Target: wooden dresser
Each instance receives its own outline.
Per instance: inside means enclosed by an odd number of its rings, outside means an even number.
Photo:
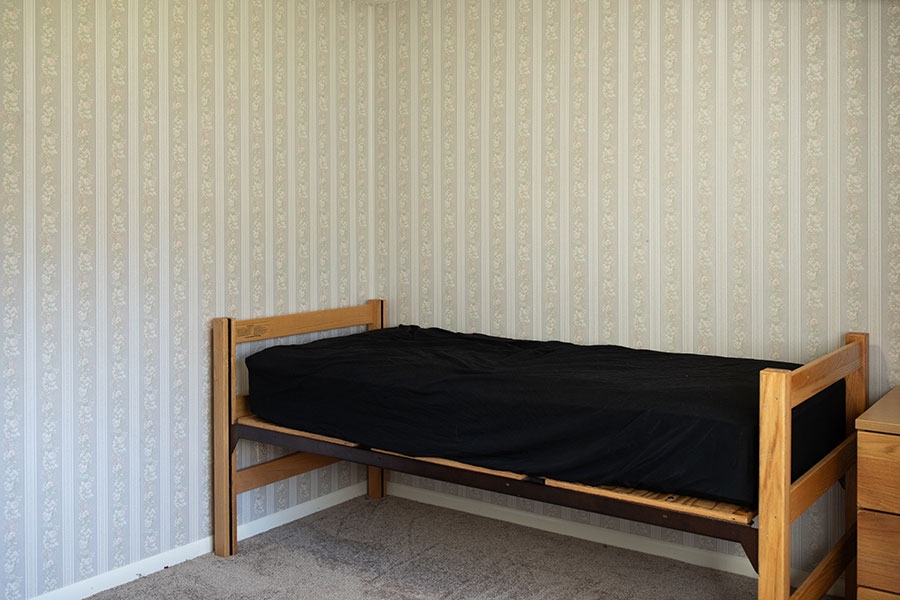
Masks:
[[[900,387],[895,387],[857,419],[858,445],[858,600],[900,600]]]

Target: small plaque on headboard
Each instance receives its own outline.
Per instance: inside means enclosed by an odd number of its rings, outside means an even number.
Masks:
[[[254,324],[252,325],[239,326],[236,329],[237,336],[245,340],[264,336],[268,331],[268,327],[263,324]]]

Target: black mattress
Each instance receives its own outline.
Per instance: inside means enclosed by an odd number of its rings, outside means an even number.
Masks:
[[[759,371],[767,367],[794,369],[791,363],[638,350],[609,345],[593,346],[509,339],[411,326],[402,326],[301,344],[274,346],[248,357],[251,409],[256,415],[277,424],[414,456],[441,457],[489,468],[594,485],[616,485],[722,500],[750,506],[757,505]],[[792,474],[795,479],[836,446],[844,437],[844,384],[842,380],[793,410]]]

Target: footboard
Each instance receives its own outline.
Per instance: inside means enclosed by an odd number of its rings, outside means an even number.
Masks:
[[[856,516],[856,447],[855,420],[868,406],[868,334],[848,333],[842,348],[794,370],[768,369],[761,372],[760,385],[759,586],[759,600],[804,600],[821,598],[844,571],[847,598],[855,598]],[[791,409],[842,378],[846,381],[846,439],[795,482],[791,482]],[[790,528],[792,523],[841,477],[846,477],[846,532],[792,596],[790,582]]]

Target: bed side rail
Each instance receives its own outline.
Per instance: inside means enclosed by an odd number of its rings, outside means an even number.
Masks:
[[[845,570],[846,598],[855,598],[856,456],[855,420],[866,408],[868,401],[868,335],[864,333],[848,333],[841,348],[794,370],[766,369],[760,374],[760,400],[759,573],[759,600],[804,600],[821,598]],[[791,409],[843,377],[846,388],[846,439],[796,481],[791,483]],[[841,477],[846,477],[845,514],[846,532],[792,596],[790,590],[790,525]]]

